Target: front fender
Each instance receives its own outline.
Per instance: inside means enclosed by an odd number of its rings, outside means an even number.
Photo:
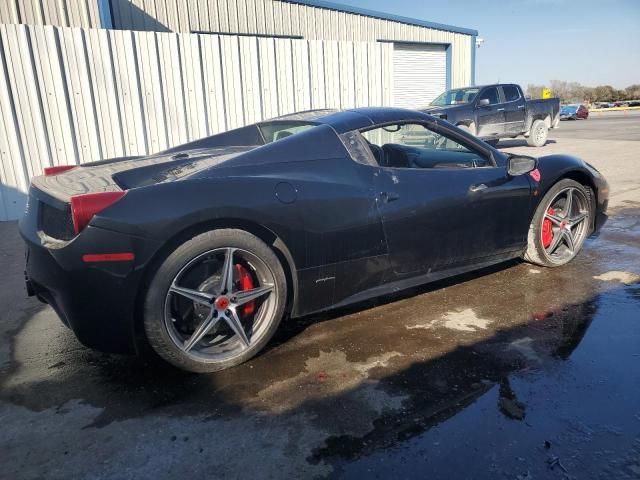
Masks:
[[[609,193],[609,185],[604,176],[593,166],[576,157],[568,155],[559,154],[540,157],[538,160],[538,169],[540,172],[540,180],[533,186],[538,193],[534,211],[544,196],[553,185],[562,179],[569,178],[588,186],[593,190],[595,197],[596,214],[594,217],[594,229],[602,222],[601,218],[605,215],[608,207]]]

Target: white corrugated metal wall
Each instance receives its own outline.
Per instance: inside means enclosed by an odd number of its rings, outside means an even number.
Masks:
[[[101,28],[100,15],[97,0],[0,0],[0,24],[18,24],[47,25],[90,28]]]
[[[361,41],[392,41],[446,44],[451,44],[451,88],[460,87],[472,84],[473,43],[470,35],[441,29],[431,28],[353,13],[277,0],[111,0],[114,28],[137,30],[152,30],[186,32],[198,31],[274,35],[299,36],[307,39]]]
[[[40,174],[45,166],[78,163],[119,156],[145,154],[259,120],[297,111],[318,108],[345,108],[392,103],[393,45],[374,42],[328,41],[144,32],[14,25],[0,25],[0,215],[0,219],[18,218],[21,214],[30,177]]]

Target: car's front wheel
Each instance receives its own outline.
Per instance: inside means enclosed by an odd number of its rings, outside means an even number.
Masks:
[[[182,369],[194,372],[212,372],[240,364],[257,354],[267,343],[276,331],[284,312],[287,292],[284,271],[274,252],[262,240],[244,230],[222,229],[200,234],[180,245],[161,265],[149,285],[144,306],[144,329],[150,345],[163,359]]]
[[[528,246],[523,258],[529,262],[548,267],[554,267],[564,265],[573,259],[578,254],[591,230],[593,210],[591,190],[583,185],[570,179],[564,179],[555,184],[546,194],[539,205],[531,223],[528,235]]]

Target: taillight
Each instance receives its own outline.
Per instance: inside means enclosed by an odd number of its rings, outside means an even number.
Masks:
[[[78,234],[84,229],[95,215],[118,201],[126,194],[126,191],[118,191],[116,192],[108,192],[90,193],[71,197],[71,206],[72,216],[75,233]]]
[[[66,165],[62,166],[44,167],[44,175],[47,176],[51,176],[56,175],[75,168],[78,166],[76,165]]]

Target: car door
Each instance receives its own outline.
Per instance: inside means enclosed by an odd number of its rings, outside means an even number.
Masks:
[[[487,87],[481,91],[476,100],[475,106],[477,126],[476,127],[476,135],[482,138],[499,137],[504,134],[504,125],[505,119],[504,106],[501,104],[500,97],[497,87]]]
[[[522,96],[518,87],[514,85],[504,85],[500,87],[502,91],[503,103],[505,117],[504,122],[504,132],[506,136],[518,135],[524,132],[525,128],[526,107],[525,100]]]
[[[380,166],[375,178],[375,193],[393,270],[400,277],[447,269],[462,265],[477,263],[510,252],[522,250],[528,228],[528,212],[530,197],[530,184],[526,177],[509,177],[505,166],[494,163],[491,152],[480,143],[471,143],[453,127],[435,124],[409,123],[371,129],[363,132]]]

